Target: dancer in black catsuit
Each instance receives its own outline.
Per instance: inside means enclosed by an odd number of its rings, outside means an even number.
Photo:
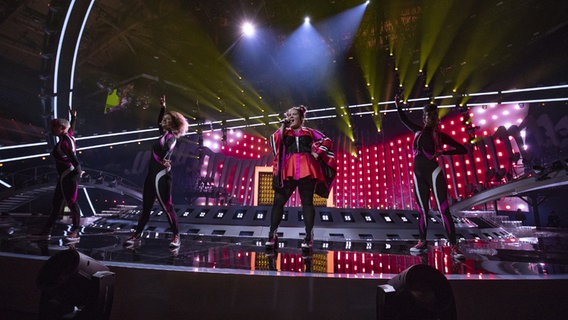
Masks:
[[[173,208],[171,192],[172,186],[171,157],[178,138],[186,133],[188,125],[184,116],[178,112],[172,111],[166,112],[166,104],[165,95],[160,98],[161,108],[158,120],[161,137],[153,144],[148,171],[144,184],[142,212],[139,217],[138,223],[134,232],[124,243],[125,246],[132,246],[140,241],[141,235],[148,221],[152,207],[156,199],[167,215],[173,234],[169,247],[178,248],[181,244],[176,216]]]
[[[442,217],[443,224],[451,246],[453,258],[462,259],[463,255],[457,246],[455,227],[449,207],[447,187],[447,181],[438,162],[438,157],[444,155],[467,154],[467,149],[449,136],[438,129],[439,122],[437,105],[429,104],[424,107],[423,116],[423,127],[411,122],[403,111],[397,96],[395,102],[400,119],[407,128],[415,133],[413,145],[414,153],[414,182],[416,199],[419,206],[419,242],[409,250],[413,253],[427,252],[427,235],[428,215],[430,200],[430,192],[432,191],[437,205]],[[451,149],[443,149],[444,145],[448,145]]]
[[[51,120],[51,129],[52,135],[57,136],[59,140],[54,147],[51,153],[55,160],[58,174],[58,180],[53,197],[52,204],[52,210],[46,224],[40,234],[49,239],[51,230],[58,216],[62,213],[65,202],[70,209],[72,221],[72,228],[65,238],[66,241],[79,241],[80,217],[80,210],[77,203],[78,187],[78,181],[83,173],[81,166],[77,158],[75,140],[73,133],[75,127],[77,111],[70,108],[71,121],[59,118]]]

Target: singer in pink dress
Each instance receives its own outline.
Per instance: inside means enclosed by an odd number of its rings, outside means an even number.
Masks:
[[[267,252],[277,249],[277,229],[282,219],[285,204],[297,187],[300,196],[305,227],[305,237],[302,243],[302,248],[311,248],[313,240],[313,233],[315,209],[313,202],[314,193],[326,198],[329,194],[336,171],[334,154],[332,150],[332,141],[321,132],[317,130],[303,126],[306,110],[305,106],[297,106],[289,109],[286,114],[286,118],[279,129],[270,137],[270,142],[274,156],[273,167],[273,187],[275,191],[274,200],[271,212],[271,221],[268,240],[266,244]]]

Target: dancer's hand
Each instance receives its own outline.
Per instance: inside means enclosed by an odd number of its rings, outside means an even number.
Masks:
[[[162,108],[166,108],[166,96],[164,95],[163,94],[160,98],[160,105]]]
[[[398,110],[402,110],[402,104],[398,102],[402,99],[401,98],[398,94],[396,95],[395,95],[394,99],[395,105],[397,109]]]
[[[165,168],[166,166],[167,171],[170,171],[171,169],[171,160],[162,160],[162,164]]]

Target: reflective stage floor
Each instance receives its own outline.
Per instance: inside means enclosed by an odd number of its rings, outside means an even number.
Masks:
[[[430,242],[428,253],[420,255],[411,255],[409,250],[416,240],[400,240],[334,241],[315,239],[312,254],[312,273],[376,275],[387,274],[396,274],[415,264],[427,264],[452,277],[487,278],[513,276],[568,277],[568,230],[548,228],[523,228],[521,236],[508,239],[491,240],[485,239],[462,239],[459,246],[465,256],[465,261],[453,260],[444,240]],[[83,227],[79,243],[66,244],[64,239],[66,225],[57,224],[50,240],[42,240],[33,236],[44,222],[41,216],[0,216],[0,252],[39,256],[48,256],[71,247],[99,261],[144,264],[158,266],[177,266],[254,271],[267,271],[271,270],[264,246],[264,238],[216,236],[212,235],[182,234],[181,248],[169,249],[170,233],[144,232],[141,243],[129,248],[122,245],[131,232],[92,227]],[[281,239],[275,266],[278,271],[306,273],[305,263],[298,239]]]
[[[298,239],[282,239],[275,265],[277,270],[271,270],[271,259],[266,255],[263,237],[237,237],[191,234],[182,234],[181,248],[175,250],[169,249],[170,233],[144,232],[141,244],[129,249],[122,245],[131,232],[105,229],[87,221],[79,242],[68,245],[64,240],[66,224],[58,224],[49,240],[39,240],[33,236],[44,222],[43,217],[30,215],[6,215],[0,217],[0,272],[6,285],[0,292],[3,300],[0,309],[6,315],[26,308],[24,302],[35,308],[36,296],[28,296],[37,271],[50,257],[71,248],[104,264],[117,274],[112,319],[153,319],[158,311],[163,319],[183,319],[182,314],[191,313],[193,319],[264,319],[267,313],[287,307],[289,314],[272,314],[271,319],[375,319],[375,297],[377,287],[416,264],[426,264],[439,271],[450,281],[454,291],[459,319],[513,318],[518,319],[562,319],[568,307],[568,300],[562,293],[568,283],[568,231],[561,229],[523,227],[519,233],[523,236],[500,240],[468,239],[459,242],[465,261],[453,261],[444,240],[431,242],[427,253],[418,257],[408,253],[415,240],[410,239],[393,240],[339,241],[315,239],[311,259],[311,272],[307,272]],[[16,319],[35,319],[34,313],[16,314]],[[26,281],[15,281],[15,277],[27,277]],[[542,311],[546,307],[542,317],[537,317]]]

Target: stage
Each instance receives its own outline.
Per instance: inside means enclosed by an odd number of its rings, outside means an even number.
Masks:
[[[319,208],[317,212],[321,219],[336,219],[351,215],[355,222],[337,224],[331,227],[317,221],[311,272],[306,272],[300,245],[302,236],[301,221],[286,220],[279,230],[281,242],[276,263],[277,270],[271,270],[264,246],[267,229],[257,214],[267,209],[262,207],[187,207],[177,209],[182,235],[182,246],[174,251],[168,247],[170,234],[163,216],[156,210],[139,245],[126,249],[123,244],[136,220],[138,208],[126,208],[120,216],[85,218],[80,242],[68,245],[62,240],[66,230],[67,217],[60,221],[50,240],[38,240],[31,235],[39,229],[45,217],[31,214],[6,214],[1,217],[1,238],[2,310],[5,315],[16,315],[10,319],[35,319],[40,292],[35,283],[38,272],[50,257],[67,250],[76,250],[106,266],[116,277],[111,319],[179,319],[188,317],[202,319],[258,319],[268,317],[274,319],[376,319],[377,288],[413,265],[426,264],[441,272],[450,282],[456,302],[458,319],[512,318],[517,319],[561,319],[568,309],[564,289],[568,283],[568,233],[561,229],[528,227],[503,219],[501,226],[489,223],[487,218],[482,219],[487,225],[481,226],[477,215],[465,215],[458,219],[458,233],[461,239],[460,246],[466,257],[465,261],[453,261],[443,239],[436,239],[441,229],[435,223],[431,228],[432,239],[427,255],[414,256],[409,254],[416,232],[411,212],[393,211],[375,212],[366,210],[372,217],[383,217],[385,224],[358,224],[359,217],[365,222],[365,215],[358,210]],[[249,221],[231,225],[218,214],[223,211],[229,217],[248,211],[254,212]],[[289,208],[288,215],[294,217],[298,208]],[[403,223],[405,215],[409,215],[410,223]]]

